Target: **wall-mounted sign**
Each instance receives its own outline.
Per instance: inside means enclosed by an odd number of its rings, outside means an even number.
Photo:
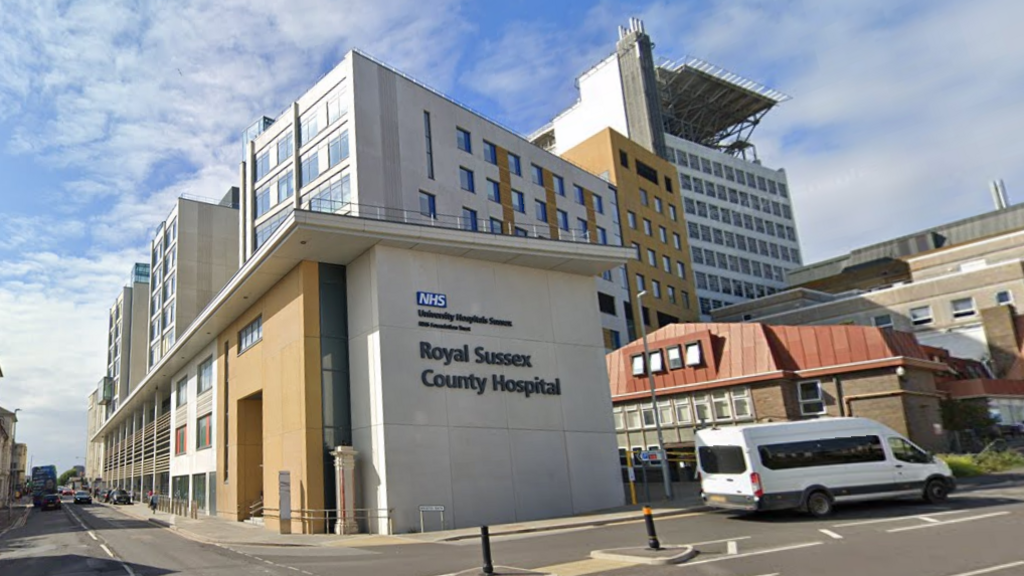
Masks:
[[[474,324],[507,327],[513,327],[512,321],[483,315],[469,315],[445,311],[443,312],[419,307],[418,315],[422,320],[417,323],[420,327],[469,332]],[[416,300],[418,306],[433,308],[447,308],[448,300],[445,294],[418,291]],[[430,320],[444,321],[445,323],[435,322]]]
[[[503,374],[493,374],[489,376],[480,376],[474,373],[464,374],[451,374],[439,372],[431,368],[421,371],[421,383],[428,387],[473,390],[480,396],[489,390],[523,394],[527,399],[532,395],[561,395],[560,378],[555,378],[552,382],[536,376],[531,379],[516,379]],[[444,366],[461,363],[526,368],[533,368],[531,355],[486,350],[483,346],[474,347],[471,354],[469,345],[451,348],[432,345],[428,342],[420,341],[419,346],[419,354],[421,359],[439,362]]]

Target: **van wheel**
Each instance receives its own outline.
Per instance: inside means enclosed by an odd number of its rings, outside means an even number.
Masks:
[[[833,511],[833,504],[832,500],[825,492],[819,491],[815,491],[809,495],[806,501],[806,509],[809,514],[814,517],[821,518],[831,515]]]
[[[928,482],[925,487],[923,497],[925,501],[931,504],[941,503],[947,500],[948,496],[948,488],[945,482],[936,479]]]

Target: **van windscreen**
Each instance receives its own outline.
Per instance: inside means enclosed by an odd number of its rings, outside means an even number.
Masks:
[[[746,472],[746,465],[742,448],[738,446],[701,446],[698,451],[698,456],[701,470],[709,474],[740,474]]]

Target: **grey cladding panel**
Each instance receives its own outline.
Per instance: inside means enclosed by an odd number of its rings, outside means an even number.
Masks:
[[[391,209],[402,209],[402,184],[397,95],[397,75],[379,66],[377,69],[381,111],[380,122],[381,133],[384,198],[385,207]]]

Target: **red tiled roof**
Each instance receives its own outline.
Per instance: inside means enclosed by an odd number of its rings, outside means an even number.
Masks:
[[[890,365],[894,366],[915,362],[924,367],[939,370],[946,367],[934,362],[912,334],[879,328],[847,325],[811,326],[773,326],[756,323],[690,323],[668,325],[647,336],[651,351],[701,341],[704,360],[702,366],[665,371],[654,375],[656,389],[705,384],[710,386],[767,380],[788,376],[800,376],[801,372],[828,370],[839,373],[853,369],[861,370]],[[649,392],[649,384],[645,376],[634,378],[631,373],[630,358],[643,352],[643,340],[637,340],[608,355],[607,360],[612,396],[624,396]]]

